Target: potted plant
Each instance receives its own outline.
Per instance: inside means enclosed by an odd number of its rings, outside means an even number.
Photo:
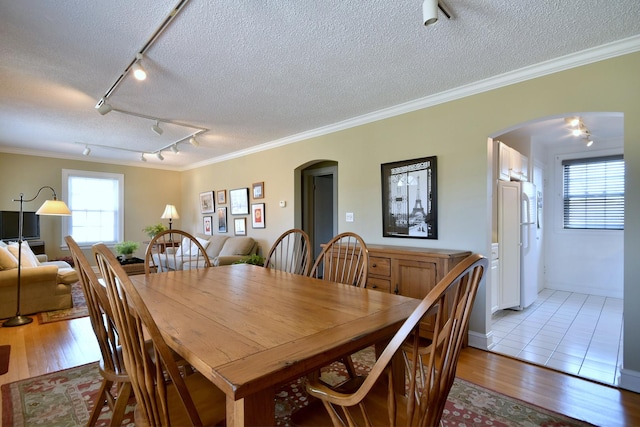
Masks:
[[[139,246],[139,242],[127,241],[122,242],[118,243],[114,247],[117,253],[121,255],[125,259],[131,258],[133,253],[137,250]]]
[[[167,227],[161,223],[159,223],[154,225],[150,225],[144,228],[143,231],[151,238],[152,238],[157,234],[163,231],[167,230]]]
[[[237,261],[233,262],[233,264],[244,264],[242,263],[263,266],[265,261],[264,257],[261,256],[256,254],[252,254],[244,257],[241,259]]]

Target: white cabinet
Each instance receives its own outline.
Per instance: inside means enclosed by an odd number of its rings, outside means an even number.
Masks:
[[[510,181],[510,164],[511,148],[502,142],[498,142],[498,155],[499,175],[498,179],[504,181]]]
[[[528,157],[522,154],[518,151],[508,146],[502,142],[498,141],[498,162],[499,168],[498,179],[502,181],[528,181]]]
[[[491,312],[492,314],[499,309],[500,280],[500,273],[499,250],[497,242],[492,244],[491,259],[491,266],[490,264],[491,272],[491,276],[490,289],[491,295],[490,299],[491,303]]]

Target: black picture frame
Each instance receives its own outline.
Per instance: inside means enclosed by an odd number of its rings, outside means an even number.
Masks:
[[[215,208],[214,193],[213,191],[207,191],[199,194],[200,204],[200,210],[202,214],[215,212]]]
[[[382,201],[383,237],[391,237],[429,239],[438,239],[437,208],[437,156],[432,156],[408,160],[381,164]]]
[[[265,228],[265,220],[266,222],[265,213],[265,203],[257,203],[252,205],[252,228],[256,229],[261,228]]]
[[[230,211],[231,215],[249,215],[249,188],[240,188],[238,189],[229,190],[230,207]]]
[[[203,219],[203,234],[206,235],[212,235],[213,232],[212,227],[212,216],[204,216]]]
[[[217,211],[218,223],[218,232],[221,233],[226,233],[227,231],[227,207],[218,207]]]

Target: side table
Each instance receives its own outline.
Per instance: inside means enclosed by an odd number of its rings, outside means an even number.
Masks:
[[[124,259],[119,256],[117,257],[124,271],[130,276],[132,275],[143,274],[145,273],[145,261],[142,259],[134,257],[132,258]]]

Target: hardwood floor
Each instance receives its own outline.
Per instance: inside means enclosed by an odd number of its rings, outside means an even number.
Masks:
[[[601,426],[640,426],[640,394],[630,392],[606,386],[499,355],[467,347],[462,352],[457,371],[457,376],[485,387],[548,409]],[[88,317],[39,325],[37,316],[33,316],[34,322],[28,325],[12,328],[0,328],[0,345],[7,344],[11,345],[9,372],[0,376],[0,384],[6,383],[92,362],[100,359],[99,351]]]

